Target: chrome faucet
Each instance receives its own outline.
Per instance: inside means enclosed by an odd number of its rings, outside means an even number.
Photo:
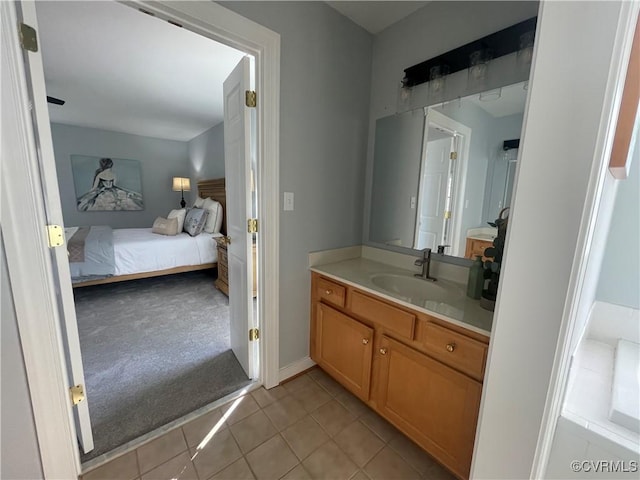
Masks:
[[[431,253],[432,253],[430,248],[426,248],[422,250],[422,258],[417,259],[413,264],[417,266],[422,266],[422,274],[415,274],[416,277],[419,277],[425,280],[432,281],[437,281],[437,279],[430,276],[430,269]]]

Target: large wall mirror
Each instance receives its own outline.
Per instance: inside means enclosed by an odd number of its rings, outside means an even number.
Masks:
[[[518,153],[517,142],[508,142],[520,138],[528,82],[522,82],[478,94],[381,118],[376,121],[368,236],[368,243],[391,248],[407,248],[417,250],[428,248],[453,256],[471,258],[474,254],[472,246],[488,246],[496,232],[487,223],[495,220],[503,209],[510,204]]]

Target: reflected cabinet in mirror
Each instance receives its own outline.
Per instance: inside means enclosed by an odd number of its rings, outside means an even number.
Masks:
[[[472,258],[483,253],[485,248],[490,245],[496,233],[487,223],[495,221],[502,209],[509,206],[513,184],[526,95],[526,81],[495,90],[378,119],[376,123],[368,241],[372,244],[417,249],[430,248],[434,251],[458,257]]]

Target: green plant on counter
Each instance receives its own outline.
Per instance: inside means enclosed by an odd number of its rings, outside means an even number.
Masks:
[[[493,222],[487,222],[491,226],[497,228],[497,235],[493,241],[493,246],[485,249],[484,256],[493,258],[493,260],[487,260],[484,264],[484,278],[489,280],[487,288],[483,290],[482,295],[485,299],[492,301],[496,301],[499,280],[506,238],[506,234],[508,222],[508,216],[509,206],[500,211],[499,217]]]

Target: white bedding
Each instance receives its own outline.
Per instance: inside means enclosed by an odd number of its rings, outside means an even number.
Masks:
[[[115,276],[161,270],[184,266],[217,262],[217,253],[216,242],[211,238],[221,234],[204,233],[192,238],[188,233],[183,232],[175,236],[165,236],[152,233],[150,228],[137,228],[133,229],[113,229],[115,264]]]

